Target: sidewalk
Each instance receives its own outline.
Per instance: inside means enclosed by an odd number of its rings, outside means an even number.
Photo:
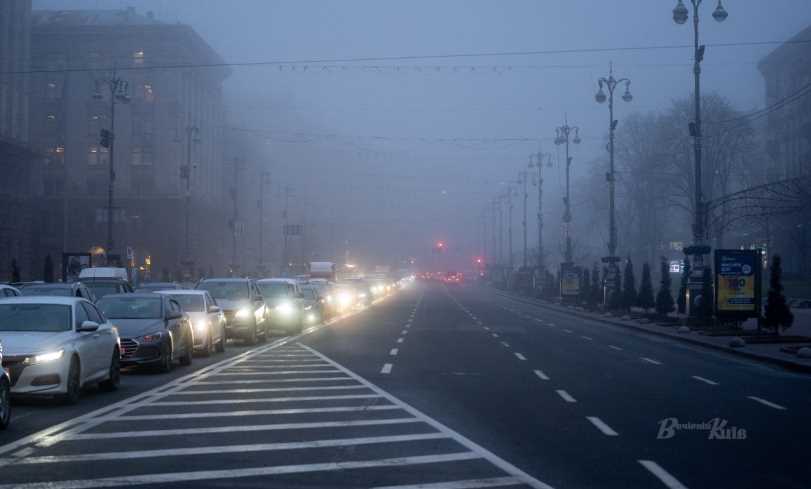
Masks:
[[[799,358],[796,354],[781,351],[782,347],[789,345],[811,347],[811,342],[805,343],[747,344],[740,347],[730,347],[730,341],[735,337],[729,336],[706,336],[692,330],[680,332],[677,326],[662,326],[655,324],[646,324],[638,320],[623,319],[618,317],[585,311],[581,307],[565,306],[544,300],[525,297],[499,291],[499,294],[512,299],[596,321],[624,327],[651,334],[662,336],[763,362],[777,365],[789,370],[807,373],[811,373],[811,359]],[[811,314],[806,314],[806,311],[797,311],[801,314],[795,313],[795,325],[788,330],[786,334],[794,335],[811,336]],[[754,328],[754,324],[746,324],[745,329]]]

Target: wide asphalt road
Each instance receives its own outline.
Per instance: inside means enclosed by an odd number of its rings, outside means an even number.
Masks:
[[[77,407],[18,406],[12,432],[0,434],[0,488],[160,487],[355,488],[448,489],[482,487],[750,488],[807,488],[811,472],[805,460],[811,392],[809,378],[709,351],[599,323],[508,298],[484,287],[416,284],[366,310],[295,337],[199,362],[170,376],[125,376],[122,391],[115,394],[88,393]],[[692,430],[674,428],[675,423],[696,423]]]

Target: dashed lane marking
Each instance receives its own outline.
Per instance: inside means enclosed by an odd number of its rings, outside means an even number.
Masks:
[[[655,462],[650,460],[638,460],[638,462],[656,477],[669,489],[688,489],[684,485],[673,476]]]
[[[526,361],[527,360],[525,356],[520,353],[516,353],[518,352],[514,353],[517,358],[522,361]]]
[[[747,396],[747,398],[767,406],[777,410],[787,410],[787,408],[781,405],[772,402],[762,398],[754,396]]]
[[[399,349],[398,348],[394,348],[390,350],[389,355],[392,356],[397,356]]]
[[[656,360],[646,357],[640,357],[641,360],[648,363],[656,365],[662,365],[662,363]]]
[[[390,374],[392,370],[393,365],[391,363],[388,363],[384,364],[380,372],[382,374]]]
[[[557,389],[556,392],[563,400],[569,403],[574,403],[578,402],[566,391],[561,389]]]
[[[539,377],[542,381],[543,380],[547,381],[551,379],[542,371],[540,370],[534,370],[535,375]]]
[[[590,422],[600,431],[607,436],[618,436],[618,433],[609,426],[599,418],[594,416],[587,416],[586,419]]]
[[[715,381],[699,376],[698,376],[693,375],[692,378],[701,382],[711,385],[715,386],[719,385],[719,383]]]

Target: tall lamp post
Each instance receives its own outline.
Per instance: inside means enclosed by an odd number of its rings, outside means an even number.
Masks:
[[[710,251],[710,247],[706,243],[706,216],[702,190],[702,134],[700,81],[701,67],[705,52],[705,46],[699,44],[699,8],[704,0],[689,0],[693,8],[694,60],[693,72],[694,76],[694,121],[689,124],[690,135],[694,138],[694,221],[693,229],[694,244],[685,249],[685,254],[694,256],[693,272],[702,283],[709,272],[705,267],[704,258]],[[679,0],[672,12],[674,23],[681,25],[685,24],[689,18],[689,12],[683,0]],[[712,15],[717,22],[722,23],[728,17],[728,13],[723,6],[722,1],[718,0],[716,8]],[[694,317],[702,317],[701,312],[690,306],[690,315]],[[694,279],[693,283],[700,281]]]
[[[523,240],[522,255],[522,268],[526,269],[528,265],[528,251],[527,218],[528,190],[528,170],[523,170],[519,172],[517,184],[523,185],[523,203],[522,226],[522,236]]]
[[[514,268],[513,223],[513,217],[514,201],[513,203],[514,191],[512,185],[508,185],[506,192],[504,196],[507,202],[508,216],[508,224],[507,257],[507,262],[511,272]]]
[[[106,242],[107,256],[111,255],[114,247],[113,226],[113,212],[115,172],[114,160],[115,154],[115,127],[116,107],[117,103],[129,103],[130,99],[128,92],[129,83],[118,76],[114,70],[111,77],[105,81],[110,93],[110,130],[102,129],[100,133],[100,145],[109,149],[109,162],[108,185],[107,208],[107,235]],[[98,87],[92,97],[97,100],[102,100],[105,98]]]
[[[194,272],[194,262],[191,251],[190,232],[191,200],[191,180],[192,158],[192,143],[199,143],[199,135],[200,131],[198,127],[190,124],[186,128],[186,164],[181,169],[181,176],[185,181],[185,204],[184,219],[185,223],[184,240],[184,255],[183,264],[188,275],[185,279],[190,280]]]
[[[530,169],[537,168],[538,172],[537,179],[534,183],[538,188],[537,228],[538,235],[537,260],[537,267],[542,275],[545,269],[544,261],[543,238],[543,169],[544,165],[543,160],[545,155],[548,159],[549,165],[551,165],[551,154],[538,153],[530,154],[528,168]]]
[[[609,113],[609,142],[610,164],[609,171],[606,176],[609,188],[609,229],[608,256],[603,258],[603,262],[608,263],[609,276],[606,281],[606,289],[604,293],[604,298],[610,297],[610,293],[616,288],[619,272],[618,263],[620,259],[617,255],[617,234],[615,204],[615,132],[618,122],[614,117],[614,94],[617,87],[623,84],[625,85],[625,92],[622,97],[623,101],[630,103],[633,99],[630,90],[631,81],[627,78],[616,79],[613,74],[613,64],[611,63],[609,75],[598,80],[599,89],[595,97],[596,102],[602,104],[608,101]],[[604,90],[608,90],[608,96]]]
[[[565,242],[565,262],[571,264],[573,261],[573,253],[571,237],[571,225],[572,217],[571,213],[570,182],[570,169],[572,161],[570,154],[570,143],[576,144],[580,144],[581,140],[579,136],[579,128],[575,126],[570,126],[566,119],[564,125],[556,128],[556,136],[554,141],[556,145],[565,145],[566,169],[566,182],[564,202],[565,208],[563,219],[564,224]]]

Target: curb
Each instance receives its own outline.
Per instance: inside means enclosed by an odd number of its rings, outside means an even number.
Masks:
[[[635,330],[636,331],[687,343],[765,363],[775,365],[790,371],[804,373],[811,373],[811,365],[800,364],[791,360],[772,357],[729,347],[705,342],[698,339],[672,334],[666,332],[647,329],[641,326],[610,320],[600,316],[595,317],[589,314],[573,310],[562,309],[558,307],[538,301],[503,293],[497,291],[497,295],[520,302],[591,320]]]

